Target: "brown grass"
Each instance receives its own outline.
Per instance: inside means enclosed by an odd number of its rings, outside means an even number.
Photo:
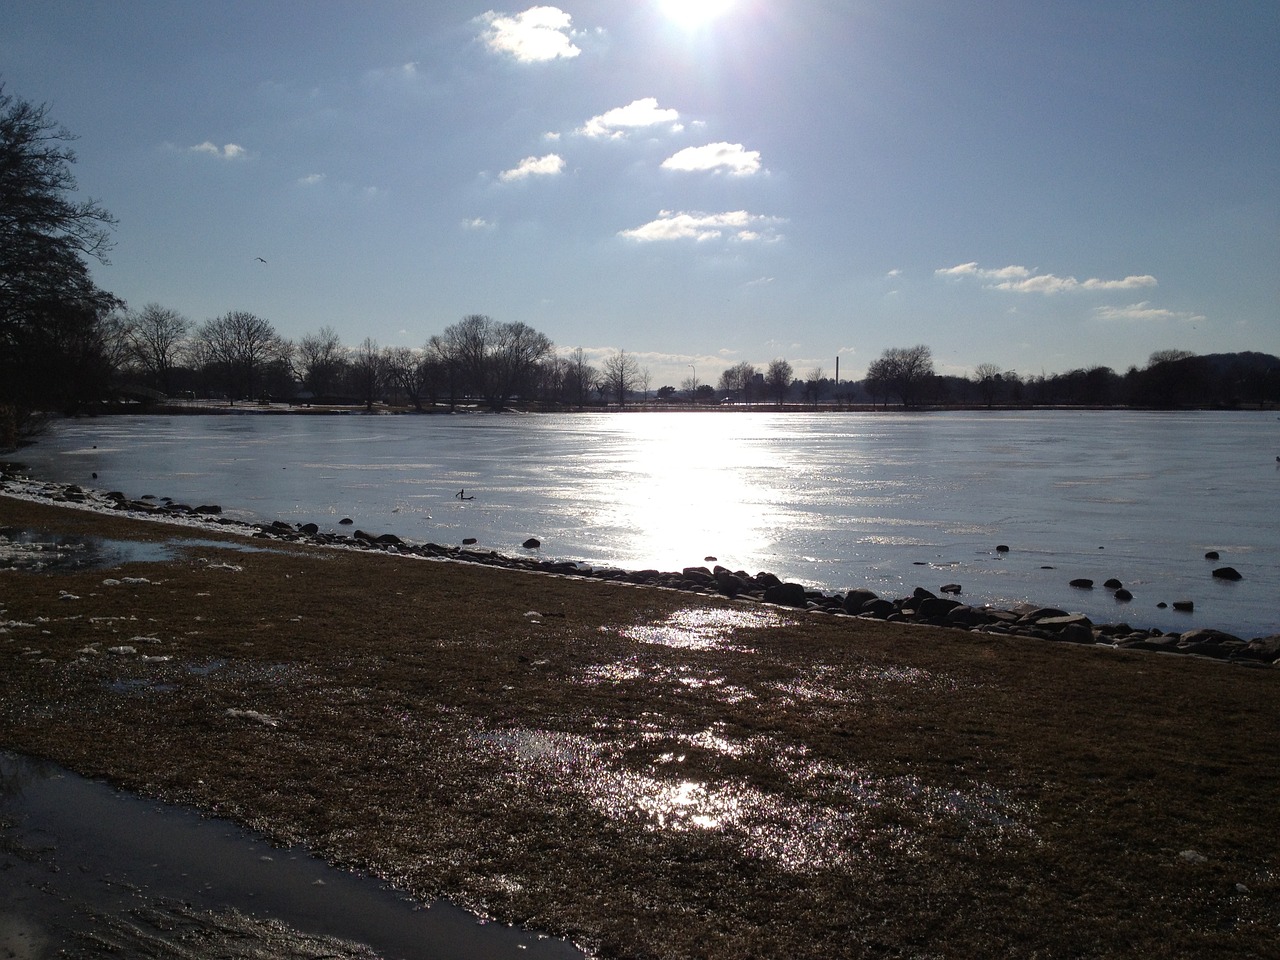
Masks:
[[[195,805],[385,876],[419,897],[446,896],[499,917],[572,937],[609,957],[828,957],[833,956],[1230,957],[1270,955],[1280,929],[1279,840],[1270,819],[1280,790],[1280,673],[1199,660],[785,612],[713,599],[458,564],[276,544],[273,553],[190,547],[169,562],[66,574],[0,573],[0,743],[143,792]],[[210,533],[0,498],[0,526],[119,538],[181,540]],[[698,827],[671,807],[660,822],[651,804],[682,783],[698,784],[732,813],[716,827]],[[703,650],[650,641],[688,638],[698,630],[640,634],[683,612],[695,622],[736,617]]]

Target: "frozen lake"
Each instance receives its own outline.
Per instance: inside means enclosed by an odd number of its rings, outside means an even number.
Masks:
[[[642,413],[546,415],[117,417],[63,421],[19,457],[35,476],[139,496],[149,493],[193,504],[216,503],[236,519],[314,522],[339,532],[342,517],[371,532],[450,544],[474,536],[482,546],[517,556],[526,537],[539,538],[542,555],[634,569],[679,570],[713,556],[730,569],[765,571],[832,592],[862,585],[888,597],[959,582],[965,602],[1004,605],[1028,601],[1085,613],[1096,621],[1183,630],[1206,625],[1248,637],[1280,632],[1280,429],[1274,412],[980,412],[909,414]],[[1120,603],[1100,584],[1114,576],[1135,596]],[[1217,565],[1233,565],[1245,578],[1233,584],[1210,577]],[[1196,602],[1190,615],[1157,607],[1182,598]],[[1067,586],[1079,576],[1096,581],[1093,591]]]

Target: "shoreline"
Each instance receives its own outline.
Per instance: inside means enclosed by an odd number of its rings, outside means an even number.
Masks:
[[[221,505],[207,504],[193,506],[162,498],[131,499],[121,492],[104,492],[70,484],[34,480],[0,472],[0,495],[26,497],[50,503],[231,531],[252,538],[385,553],[401,556],[454,561],[501,568],[675,590],[821,613],[1068,643],[1206,657],[1244,665],[1280,667],[1280,631],[1250,638],[1203,626],[1180,631],[1133,627],[1127,623],[1096,623],[1085,615],[1028,601],[1009,608],[963,603],[959,584],[945,585],[936,593],[918,585],[909,596],[887,598],[862,588],[830,593],[783,580],[769,572],[750,573],[723,567],[707,556],[705,565],[686,567],[679,571],[631,570],[572,561],[513,556],[466,545],[444,545],[355,529],[348,535],[321,532],[316,523],[246,522],[223,517]],[[1192,610],[1192,601],[1173,601],[1174,609]],[[541,544],[531,538],[525,548],[536,550]]]
[[[887,956],[1262,955],[1280,923],[1279,843],[1261,815],[1280,790],[1280,699],[1274,670],[1225,669],[1216,661],[824,614],[771,604],[469,563],[413,562],[379,549],[338,549],[239,532],[201,519],[161,524],[124,514],[3,497],[0,523],[71,541],[90,538],[165,549],[56,573],[0,570],[0,746],[244,824],[283,844],[303,843],[330,862],[367,871],[421,902],[439,896],[498,919],[570,938],[598,957]]]

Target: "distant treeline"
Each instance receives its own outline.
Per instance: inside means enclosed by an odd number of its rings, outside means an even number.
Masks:
[[[281,337],[269,321],[246,311],[233,311],[197,325],[176,310],[154,303],[135,310],[94,283],[87,260],[107,261],[115,219],[93,199],[81,199],[72,173],[74,136],[51,119],[46,108],[7,94],[0,81],[0,449],[13,447],[47,412],[154,406],[178,398],[236,402],[270,400],[393,406],[424,411],[468,405],[500,410],[516,402],[528,408],[579,409],[644,401],[667,404],[896,405],[909,408],[950,404],[1201,406],[1267,405],[1280,401],[1280,360],[1270,355],[1243,353],[1197,357],[1182,351],[1159,351],[1143,367],[1120,374],[1104,366],[1045,376],[1025,376],[984,362],[970,378],[938,375],[927,345],[890,348],[871,363],[863,380],[835,382],[818,367],[798,375],[786,359],[775,358],[761,371],[744,362],[725,369],[714,384],[690,377],[678,385],[652,383],[650,372],[621,349],[592,365],[583,349],[556,350],[549,337],[521,323],[502,323],[481,315],[466,316],[417,348],[378,346],[371,338],[348,347],[329,326],[294,341]]]

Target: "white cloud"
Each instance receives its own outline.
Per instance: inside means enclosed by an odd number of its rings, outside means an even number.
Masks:
[[[935,270],[935,276],[950,279],[974,278],[982,282],[987,289],[1024,293],[1038,293],[1046,295],[1079,291],[1104,291],[1138,289],[1157,285],[1156,277],[1149,275],[1131,275],[1122,279],[1110,280],[1092,278],[1081,281],[1072,276],[1062,277],[1046,273],[1039,273],[1019,265],[1011,265],[1000,268],[981,268],[976,261]]]
[[[715,171],[724,170],[735,177],[756,174],[761,168],[759,151],[746,151],[742,144],[719,142],[702,146],[682,149],[661,164],[662,168],[681,171]]]
[[[314,173],[298,178],[297,183],[304,186],[313,186],[322,182],[325,178],[324,173]]]
[[[744,242],[777,240],[779,236],[773,227],[783,221],[779,218],[753,214],[741,210],[715,214],[661,211],[656,219],[633,229],[619,231],[618,236],[644,242],[692,239],[701,242],[726,236],[730,239]]]
[[[1192,322],[1205,321],[1205,316],[1184,312],[1177,312],[1151,306],[1149,301],[1144,301],[1124,307],[1105,306],[1096,308],[1093,312],[1095,319],[1102,321],[1115,321],[1126,322],[1130,321],[1143,322],[1173,321]]]
[[[483,218],[478,217],[463,220],[461,224],[463,229],[474,231],[480,231],[492,229],[494,224]]]
[[[636,99],[626,106],[614,108],[589,119],[577,132],[590,137],[614,139],[624,137],[629,130],[670,123],[672,132],[678,132],[684,128],[680,125],[678,111],[671,108],[660,108],[655,97]]]
[[[546,176],[557,175],[563,171],[566,162],[558,155],[553,153],[540,157],[526,157],[514,168],[499,173],[499,179],[504,182],[511,182],[525,179],[532,176]]]
[[[191,152],[204,153],[226,159],[236,159],[245,156],[245,150],[241,146],[231,143],[225,145],[221,148],[209,141],[188,148]]]
[[[571,15],[554,6],[535,6],[513,16],[489,11],[477,18],[488,25],[482,37],[491,51],[509,55],[523,63],[543,62],[559,58],[574,58],[582,51],[572,43]]]

